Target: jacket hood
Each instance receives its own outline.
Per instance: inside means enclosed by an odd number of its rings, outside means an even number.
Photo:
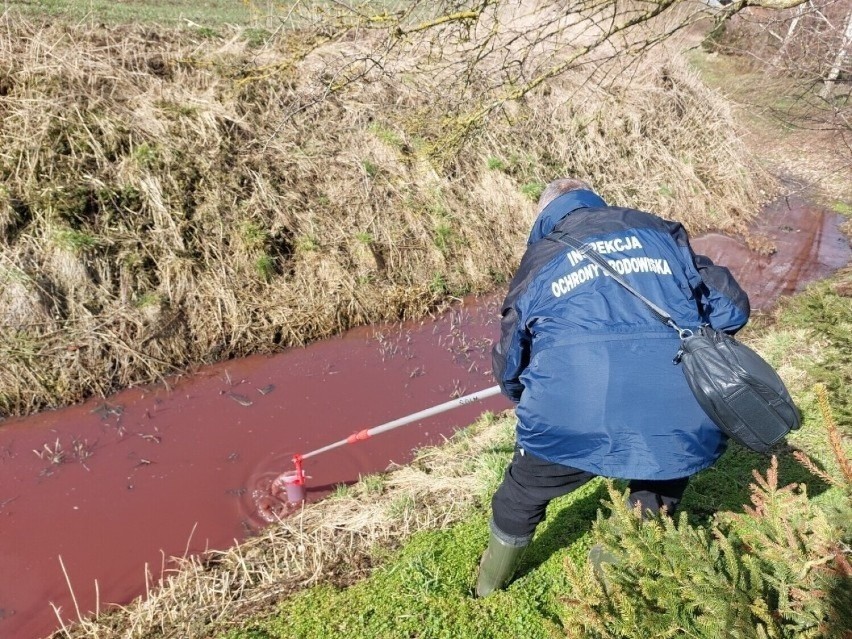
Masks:
[[[561,220],[574,211],[583,208],[607,207],[606,202],[594,192],[589,190],[572,190],[554,199],[540,214],[533,225],[527,244],[533,244],[551,233],[556,226]]]

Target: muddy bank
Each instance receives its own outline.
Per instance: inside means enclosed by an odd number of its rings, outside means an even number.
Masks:
[[[98,592],[101,605],[128,602],[155,582],[170,557],[230,546],[264,525],[263,504],[255,497],[278,473],[291,468],[290,456],[333,442],[355,432],[491,385],[489,350],[498,330],[497,311],[502,292],[489,297],[467,300],[442,317],[421,322],[358,329],[341,337],[271,357],[258,356],[204,369],[192,378],[177,380],[172,387],[135,388],[107,399],[5,423],[0,430],[0,559],[7,568],[0,584],[0,636],[31,639],[47,634],[59,624],[50,603],[60,607],[63,620],[76,618],[74,597],[82,614],[96,609]],[[849,261],[849,242],[838,232],[839,217],[792,200],[775,204],[762,214],[757,229],[777,245],[773,255],[756,255],[740,241],[715,234],[695,240],[696,249],[729,266],[750,294],[756,308],[765,308],[782,293],[791,292]],[[413,447],[438,441],[485,409],[508,408],[508,403],[497,397],[480,405],[466,407],[308,461],[309,499],[321,498],[337,485],[383,469],[391,462],[405,463]]]

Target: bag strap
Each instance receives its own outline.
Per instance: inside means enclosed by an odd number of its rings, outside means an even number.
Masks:
[[[559,242],[575,250],[595,263],[624,288],[644,303],[658,320],[677,331],[682,339],[693,334],[690,329],[681,329],[667,312],[643,295],[631,285],[596,251],[589,245],[584,243],[565,232],[549,234],[546,239]]]

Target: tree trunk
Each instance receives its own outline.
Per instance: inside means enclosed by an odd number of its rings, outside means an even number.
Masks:
[[[804,13],[807,4],[800,4],[797,8],[795,17],[793,19],[790,24],[787,32],[778,50],[771,61],[772,66],[777,66],[782,62],[783,56],[790,41]]]
[[[841,72],[847,54],[847,50],[852,40],[852,8],[846,16],[844,33],[841,43],[831,68],[825,80],[825,83],[819,95],[824,99],[829,99],[833,91],[834,85]]]

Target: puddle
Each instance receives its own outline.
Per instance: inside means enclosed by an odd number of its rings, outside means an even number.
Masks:
[[[172,387],[131,389],[108,399],[6,422],[0,428],[0,563],[4,568],[0,589],[0,637],[35,639],[56,630],[57,619],[49,603],[59,606],[63,620],[77,616],[65,574],[83,615],[96,608],[96,581],[101,603],[126,603],[145,592],[146,582],[154,583],[171,557],[231,546],[287,510],[270,492],[276,476],[292,468],[291,457],[342,439],[353,433],[494,385],[490,370],[490,346],[499,329],[497,315],[502,293],[469,301],[440,318],[401,325],[359,328],[340,337],[270,357],[257,356],[209,367]],[[766,210],[756,229],[776,241],[776,253],[759,257],[737,240],[713,234],[695,240],[695,249],[730,267],[749,293],[755,308],[765,308],[780,295],[790,293],[844,265],[851,258],[848,243],[838,229],[838,217],[791,198]],[[319,499],[340,484],[409,460],[412,448],[437,442],[484,411],[509,408],[507,400],[497,396],[307,460],[307,500]]]

